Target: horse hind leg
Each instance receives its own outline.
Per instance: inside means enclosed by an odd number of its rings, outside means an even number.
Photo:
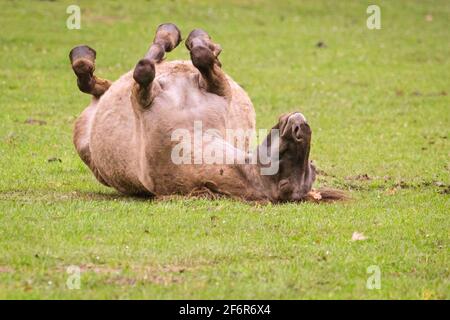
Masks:
[[[85,93],[91,94],[93,98],[90,105],[85,109],[75,122],[73,142],[78,153],[83,162],[91,169],[98,181],[107,186],[108,185],[92,162],[90,148],[90,132],[92,121],[96,111],[96,106],[100,98],[108,89],[111,85],[110,80],[102,79],[94,75],[96,54],[95,50],[87,46],[83,45],[75,47],[71,50],[69,56],[73,71],[77,77],[77,83],[80,90]]]
[[[194,29],[189,35],[185,44],[190,53],[191,59],[193,64],[200,72],[202,76],[200,85],[205,87],[207,91],[229,99],[231,99],[231,89],[225,74],[221,68],[221,64],[218,58],[219,55],[222,50],[220,45],[214,43],[206,32],[201,29]]]
[[[77,83],[79,88],[82,92],[90,94],[97,98],[101,97],[108,89],[111,85],[111,81],[97,77],[98,76],[94,75],[95,65],[96,51],[88,46],[83,45],[75,47],[71,50],[69,56],[72,68],[77,77]]]
[[[133,89],[133,97],[139,106],[144,109],[149,107],[158,89],[153,83],[155,76],[155,64],[162,61],[166,52],[169,52],[176,48],[181,41],[181,34],[177,26],[171,23],[166,23],[160,25],[157,29],[153,42],[145,56],[137,64],[133,73],[133,77],[136,83]]]

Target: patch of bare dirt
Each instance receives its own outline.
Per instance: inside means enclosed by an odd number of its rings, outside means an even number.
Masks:
[[[109,284],[121,286],[133,286],[139,284],[149,283],[166,286],[168,285],[180,283],[183,281],[183,274],[186,272],[192,272],[215,264],[215,261],[202,261],[190,262],[183,264],[143,265],[127,267],[126,271],[121,268],[115,268],[103,265],[88,263],[90,264],[83,264],[79,266],[81,273],[91,272],[97,274],[107,275],[106,283]],[[61,266],[56,269],[60,272],[66,272],[68,266]]]
[[[345,178],[346,180],[361,181],[369,181],[373,179],[369,177],[368,174],[364,173],[365,174],[359,174],[355,176],[349,176]]]
[[[119,22],[127,21],[129,19],[125,16],[115,15],[99,15],[95,13],[96,12],[87,8],[83,11],[83,19],[87,21],[91,21],[107,25],[111,25],[115,24]],[[116,11],[119,12],[121,11]]]
[[[32,118],[28,118],[28,119],[24,121],[24,124],[34,125],[38,125],[43,126],[41,125],[46,125],[47,123],[46,121]]]
[[[316,43],[316,47],[319,48],[327,48],[327,45],[324,43],[326,42],[320,41]]]
[[[439,193],[442,194],[446,195],[447,193],[447,195],[450,194],[450,185],[445,186],[442,190],[441,189]]]
[[[91,264],[80,265],[80,271],[83,272],[93,272],[97,274],[118,274],[122,273],[122,269],[109,267],[108,266]]]
[[[108,266],[102,265],[98,265],[91,263],[86,264],[77,265],[80,269],[81,274],[82,273],[87,272],[92,272],[96,274],[120,274],[122,273],[122,269],[118,268],[113,268]],[[66,272],[68,266],[61,266],[56,269],[60,272]]]
[[[10,267],[6,266],[0,266],[0,273],[13,273],[14,271],[14,269]]]

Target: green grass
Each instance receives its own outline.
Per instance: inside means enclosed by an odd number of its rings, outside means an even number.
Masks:
[[[0,22],[0,298],[207,298],[275,298],[450,299],[449,285],[450,81],[450,5],[448,1],[376,1],[381,8],[382,30],[366,29],[366,8],[372,1],[188,1],[114,1],[1,1]],[[157,25],[168,20],[177,24],[185,37],[192,28],[204,27],[223,48],[221,59],[224,69],[249,92],[256,109],[258,128],[270,128],[281,113],[298,109],[306,115],[313,129],[312,157],[322,173],[317,184],[348,190],[353,201],[327,205],[304,204],[258,205],[226,200],[179,199],[155,201],[128,198],[100,185],[77,156],[71,141],[73,121],[90,100],[79,92],[67,56],[73,46],[84,42],[97,50],[97,74],[113,80],[134,66],[147,49]],[[82,8],[82,30],[68,30],[65,26],[67,5],[77,2]],[[67,266],[81,266],[81,290],[67,290]],[[381,271],[381,290],[367,290],[368,266],[377,265]],[[168,57],[188,59],[188,52],[182,45]],[[364,233],[368,240],[350,241],[355,231]],[[45,125],[25,124],[27,119],[44,120]],[[323,49],[315,46],[320,40],[327,45]],[[50,157],[62,160],[49,162]]]

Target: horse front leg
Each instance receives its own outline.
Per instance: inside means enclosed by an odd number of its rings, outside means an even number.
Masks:
[[[112,83],[108,79],[103,79],[94,75],[95,67],[96,51],[88,46],[82,45],[74,48],[70,51],[69,56],[72,68],[77,77],[77,84],[80,90],[85,93],[90,94],[97,98],[99,98],[108,90]]]

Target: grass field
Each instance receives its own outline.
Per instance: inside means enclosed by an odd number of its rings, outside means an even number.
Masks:
[[[374,1],[134,1],[0,1],[0,298],[77,298],[110,298],[189,299],[194,298],[323,299],[449,299],[450,125],[450,3],[446,1],[375,1],[381,8],[381,30],[368,30],[366,7]],[[67,57],[71,47],[84,42],[97,50],[97,74],[113,80],[132,68],[146,50],[158,24],[169,21],[178,24],[184,37],[195,27],[205,28],[223,48],[221,59],[224,70],[245,88],[255,104],[258,128],[270,128],[282,112],[299,110],[307,116],[313,130],[312,158],[321,171],[317,184],[347,190],[353,200],[329,205],[303,204],[261,205],[225,200],[179,199],[156,201],[128,198],[99,184],[78,157],[71,142],[73,122],[91,99],[78,91]],[[75,2],[81,7],[81,30],[66,29],[66,7]],[[69,290],[66,285],[70,264],[81,269],[80,290]],[[368,266],[378,266],[381,273],[381,289],[367,289]],[[188,59],[188,52],[182,45],[167,57]],[[353,232],[363,233],[367,240],[352,241]]]

